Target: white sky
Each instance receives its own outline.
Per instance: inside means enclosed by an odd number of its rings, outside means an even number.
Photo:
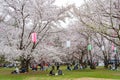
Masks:
[[[74,4],[78,7],[82,6],[80,5],[84,3],[84,0],[56,0],[55,4],[58,6],[65,6],[69,4]],[[61,22],[62,27],[67,28],[70,21],[71,20],[66,20],[66,22],[65,23]]]
[[[56,0],[56,3],[55,4],[59,6],[62,6],[63,4],[63,6],[74,3],[76,6],[80,6],[84,1],[85,0]]]

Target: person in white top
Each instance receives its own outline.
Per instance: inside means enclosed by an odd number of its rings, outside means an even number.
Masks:
[[[19,68],[18,70],[17,66],[15,70],[18,75],[19,73]]]

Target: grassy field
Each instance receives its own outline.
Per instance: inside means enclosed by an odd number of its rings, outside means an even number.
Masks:
[[[48,76],[49,71],[31,71],[31,69],[29,73],[17,74],[11,74],[11,71],[15,69],[11,68],[0,68],[0,80],[95,80],[93,79],[86,79],[89,78],[97,78],[97,80],[101,80],[108,79],[114,80],[115,79],[120,80],[120,70],[115,71],[107,70],[103,68],[98,68],[95,70],[87,69],[83,70],[69,71],[66,70],[65,67],[62,67],[62,68],[64,75],[60,76]]]

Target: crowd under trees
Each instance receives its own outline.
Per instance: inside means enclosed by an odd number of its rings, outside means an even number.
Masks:
[[[50,62],[51,63],[55,62],[64,63],[72,63],[77,62],[84,66],[89,65],[91,69],[95,69],[96,68],[95,63],[98,62],[103,61],[104,63],[104,67],[108,69],[109,61],[110,60],[114,59],[119,60],[120,56],[119,54],[120,38],[120,21],[119,23],[120,17],[120,4],[119,0],[85,0],[83,4],[81,6],[77,7],[73,4],[68,5],[66,6],[58,7],[58,6],[54,4],[56,0],[14,0],[16,1],[10,0],[1,0],[0,3],[0,36],[0,62],[1,64],[7,62],[13,62],[17,61],[21,63],[21,67],[26,67],[27,71],[31,62],[34,61],[38,63],[42,61]],[[37,40],[34,44],[31,39],[31,34],[36,32]],[[67,20],[70,23],[66,25],[67,27],[63,26],[62,23],[66,23]],[[67,41],[70,41],[70,45],[69,47],[65,46]]]

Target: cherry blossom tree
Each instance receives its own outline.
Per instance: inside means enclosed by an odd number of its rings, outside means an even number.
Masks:
[[[1,34],[3,37],[0,38],[5,40],[1,42],[2,46],[5,48],[0,51],[5,53],[9,58],[10,60],[17,59],[19,58],[21,61],[21,67],[25,67],[27,70],[28,72],[28,68],[31,59],[39,59],[40,55],[44,53],[47,57],[48,52],[45,50],[48,49],[47,51],[52,51],[52,50],[48,45],[44,44],[44,41],[50,41],[48,39],[49,34],[51,34],[53,30],[59,29],[58,26],[59,26],[61,21],[64,21],[66,17],[70,17],[68,13],[68,11],[71,7],[71,5],[66,7],[58,7],[55,5],[54,4],[55,0],[15,0],[17,1],[9,0],[3,0],[4,11],[6,12],[6,17],[5,15],[4,22],[0,25],[2,25],[2,29],[5,34]],[[34,44],[31,39],[31,35],[34,31],[37,35],[37,40]],[[54,54],[53,52],[52,54]],[[37,57],[38,55],[39,57]],[[43,46],[44,45],[44,48]]]
[[[108,48],[106,52],[102,52],[104,56],[103,58],[104,58],[105,65],[106,67],[106,62],[108,62],[108,53],[111,52],[110,48],[111,44],[115,44],[115,46],[119,47],[119,18],[118,20],[119,14],[119,0],[89,0],[84,2],[86,3],[84,4],[80,7],[78,8],[74,8],[74,12],[76,17],[77,15],[77,19],[86,27],[90,30],[95,33],[93,39],[95,43],[100,49],[101,47],[101,45],[106,45],[106,48]],[[107,44],[105,43],[110,42],[112,43]],[[99,40],[97,42],[97,44],[95,40]],[[102,40],[99,38],[103,38]],[[99,47],[98,45],[99,42]],[[104,39],[105,37],[106,39]],[[107,39],[107,41],[105,40]]]

